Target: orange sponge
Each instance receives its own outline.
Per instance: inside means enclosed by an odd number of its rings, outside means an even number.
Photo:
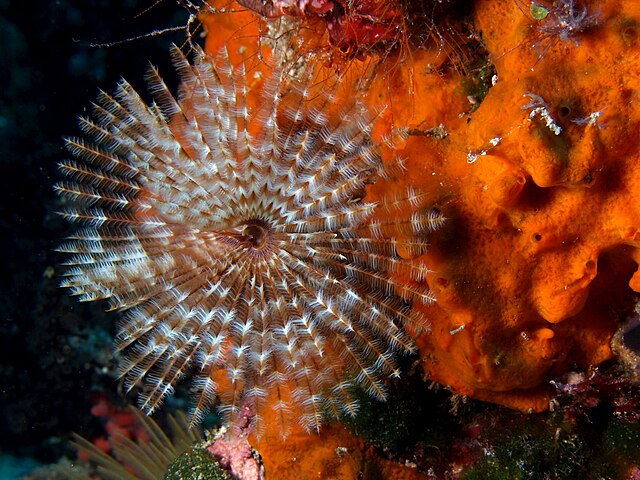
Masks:
[[[351,61],[344,82],[352,81],[353,92],[373,107],[389,106],[380,116],[378,131],[385,134],[400,127],[409,134],[397,146],[407,172],[368,188],[368,201],[410,187],[425,192],[424,207],[438,206],[448,219],[423,259],[435,273],[425,281],[438,298],[435,306],[419,306],[430,320],[433,330],[416,337],[427,376],[459,393],[529,411],[546,409],[550,396],[549,380],[572,369],[596,365],[611,357],[610,341],[622,318],[631,312],[640,286],[640,242],[640,153],[636,134],[640,125],[640,9],[633,0],[527,2],[520,0],[477,0],[474,4],[474,23],[496,72],[485,98],[472,106],[464,89],[465,71],[442,68],[443,60],[436,49],[422,48],[400,54]],[[258,18],[246,12],[237,14],[234,33],[246,50],[261,35]],[[206,17],[210,32],[230,18],[217,14]],[[208,36],[208,49],[218,51],[221,36]],[[318,65],[324,75],[332,75],[334,65]]]

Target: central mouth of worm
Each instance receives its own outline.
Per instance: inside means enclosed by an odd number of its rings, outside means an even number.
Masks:
[[[240,242],[255,250],[260,250],[266,248],[272,235],[271,229],[266,222],[258,220],[252,220],[238,226],[240,232],[239,239]]]
[[[253,258],[260,259],[264,259],[274,250],[275,232],[273,228],[269,223],[262,219],[249,219],[240,222],[228,229],[220,231],[218,239],[223,242],[234,247],[242,249]]]

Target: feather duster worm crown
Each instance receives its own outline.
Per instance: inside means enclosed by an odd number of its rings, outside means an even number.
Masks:
[[[428,271],[424,265],[402,261],[398,251],[418,255],[425,251],[428,232],[439,225],[443,217],[418,207],[420,196],[410,191],[406,199],[375,203],[364,202],[365,186],[384,173],[376,145],[370,140],[373,118],[355,104],[344,108],[327,92],[311,100],[312,75],[295,81],[279,69],[265,79],[259,92],[248,91],[244,64],[233,66],[226,53],[213,58],[198,50],[191,65],[177,48],[173,48],[174,63],[182,78],[179,96],[175,99],[153,67],[148,80],[157,103],[147,106],[127,82],[121,81],[114,96],[100,93],[92,119],[81,118],[80,127],[88,139],[70,138],[65,143],[76,160],[63,161],[60,168],[69,179],[56,188],[73,205],[62,214],[81,228],[60,248],[69,258],[64,285],[82,300],[109,299],[113,309],[126,311],[116,342],[125,359],[120,369],[129,390],[139,385],[142,409],[150,414],[186,375],[192,376],[195,396],[191,417],[196,421],[217,404],[220,412],[231,420],[248,407],[259,430],[267,412],[280,420],[284,433],[293,418],[307,429],[319,429],[324,414],[356,413],[358,406],[350,390],[356,383],[378,398],[385,398],[384,378],[397,372],[395,354],[414,351],[414,345],[400,325],[413,320],[408,308],[412,300],[433,301],[429,290],[416,288]],[[374,221],[377,208],[389,208],[407,202],[412,213],[396,222]],[[393,280],[392,272],[407,279],[401,285]]]

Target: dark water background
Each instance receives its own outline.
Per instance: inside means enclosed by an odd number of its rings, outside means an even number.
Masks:
[[[112,396],[118,388],[112,353],[112,338],[116,314],[105,314],[106,303],[80,304],[59,288],[61,256],[53,250],[70,230],[63,220],[53,212],[61,207],[52,187],[59,178],[57,163],[67,157],[62,140],[65,135],[78,135],[77,116],[86,115],[100,88],[111,93],[120,77],[125,77],[138,91],[144,91],[144,75],[150,61],[158,66],[171,87],[175,84],[168,55],[168,44],[185,42],[185,32],[179,32],[139,39],[108,47],[95,47],[90,44],[117,41],[169,27],[186,24],[190,12],[173,0],[164,0],[146,13],[140,13],[153,4],[155,0],[64,0],[37,2],[26,0],[0,0],[0,238],[1,245],[0,278],[0,452],[3,458],[19,457],[24,466],[30,457],[40,462],[54,461],[62,454],[69,453],[68,436],[71,431],[89,435],[97,422],[89,413],[93,397],[102,392]],[[0,480],[12,477],[4,470],[0,469]]]

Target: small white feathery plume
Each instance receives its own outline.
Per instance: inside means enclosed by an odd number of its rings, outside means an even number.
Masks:
[[[279,69],[263,81],[257,108],[250,108],[244,64],[233,65],[225,52],[214,58],[197,49],[192,65],[175,46],[172,55],[182,82],[176,99],[153,68],[147,80],[157,103],[148,106],[125,80],[120,83],[114,96],[101,92],[92,117],[79,120],[86,139],[70,138],[65,141],[74,159],[60,164],[68,179],[55,187],[72,205],[62,214],[80,228],[59,249],[69,255],[64,285],[82,300],[109,299],[112,308],[126,311],[116,342],[125,359],[120,369],[128,389],[141,386],[141,408],[151,414],[183,376],[192,376],[195,395],[191,418],[196,422],[214,406],[231,421],[249,404],[254,413],[254,425],[260,432],[267,408],[280,420],[283,433],[294,419],[307,429],[319,429],[324,414],[355,414],[359,406],[351,391],[356,383],[376,398],[385,398],[384,378],[398,373],[395,356],[414,351],[414,344],[402,328],[403,323],[425,324],[409,311],[411,301],[432,302],[432,295],[421,283],[428,272],[424,265],[401,259],[399,248],[420,256],[426,249],[428,232],[441,224],[442,216],[420,207],[416,191],[408,192],[409,215],[396,221],[373,219],[384,202],[363,202],[366,184],[384,174],[376,144],[370,140],[373,117],[355,103],[337,108],[330,92],[311,99],[312,79],[294,80]],[[413,285],[393,281],[394,272],[404,272]]]

